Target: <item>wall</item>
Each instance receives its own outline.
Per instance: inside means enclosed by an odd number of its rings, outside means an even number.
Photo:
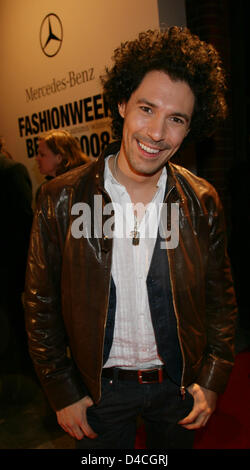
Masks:
[[[245,348],[249,341],[250,322],[248,290],[248,278],[245,273],[246,269],[250,262],[250,257],[248,248],[249,240],[250,219],[249,214],[250,188],[249,183],[250,165],[249,161],[250,135],[249,124],[250,120],[249,77],[249,48],[250,42],[248,30],[248,17],[246,9],[247,3],[242,0],[199,0],[186,0],[187,26],[202,39],[212,43],[220,53],[227,74],[228,90],[227,98],[229,111],[227,120],[220,127],[213,137],[197,145],[196,152],[197,172],[212,183],[218,191],[223,203],[226,217],[228,238],[228,249],[232,265],[232,271],[235,284],[238,305],[239,309],[238,324],[237,341],[241,336]]]
[[[45,0],[41,2],[37,0],[2,0],[0,6],[0,41],[3,46],[0,51],[1,69],[0,83],[1,97],[0,122],[0,135],[4,136],[7,148],[15,160],[25,163],[32,178],[34,194],[43,179],[38,170],[34,159],[37,149],[38,134],[52,128],[64,127],[79,138],[84,152],[96,156],[100,153],[101,148],[110,138],[110,128],[100,83],[99,77],[104,71],[105,65],[111,64],[111,54],[121,41],[134,38],[138,32],[150,28],[158,28],[160,20],[159,11],[167,24],[167,8],[170,13],[170,23],[183,22],[183,0],[179,0],[175,12],[172,7],[172,0],[165,1],[162,9],[162,1],[152,0],[70,0]],[[55,16],[50,16],[51,31],[58,38],[50,40],[45,48],[49,32],[49,19],[45,17],[51,13],[56,14],[61,22],[62,27]],[[60,51],[53,56],[58,45]]]
[[[232,104],[231,100],[232,96],[231,77],[231,58],[230,54],[231,44],[230,17],[229,0],[202,0],[198,2],[194,0],[186,0],[187,25],[191,31],[202,39],[214,45],[218,51],[221,57],[223,65],[226,71],[228,86],[227,101],[229,109],[228,116],[225,122],[221,123],[217,131],[212,137],[201,142],[196,147],[196,154],[197,170],[198,174],[212,183],[216,188],[219,193],[224,205],[228,222],[228,228],[230,228],[230,210],[229,187],[229,173],[233,163],[233,136],[232,113]]]
[[[186,15],[185,0],[158,0],[159,19],[161,27],[175,25],[182,26],[186,26]]]

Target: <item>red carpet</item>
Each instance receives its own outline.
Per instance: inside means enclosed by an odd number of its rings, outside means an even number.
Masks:
[[[235,365],[225,392],[222,396],[219,397],[217,408],[205,428],[197,431],[194,448],[197,449],[250,449],[250,351],[246,351],[238,354],[236,357]],[[145,448],[145,438],[144,427],[142,426],[138,429],[135,447],[137,449],[141,449]]]

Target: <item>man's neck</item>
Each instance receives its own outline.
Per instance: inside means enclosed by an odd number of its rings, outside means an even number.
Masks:
[[[161,169],[153,175],[142,175],[131,171],[127,171],[120,167],[119,165],[117,156],[113,156],[109,161],[109,166],[112,173],[115,178],[119,183],[125,187],[130,197],[133,204],[142,203],[146,205],[152,200],[157,190],[157,184],[162,171]]]

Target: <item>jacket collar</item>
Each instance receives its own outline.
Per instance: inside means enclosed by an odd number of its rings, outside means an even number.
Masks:
[[[119,141],[115,141],[108,145],[104,150],[102,154],[98,158],[94,164],[94,169],[95,175],[94,175],[96,182],[97,186],[101,192],[105,192],[104,185],[104,176],[105,162],[105,158],[111,155],[115,154],[119,151],[121,144]]]

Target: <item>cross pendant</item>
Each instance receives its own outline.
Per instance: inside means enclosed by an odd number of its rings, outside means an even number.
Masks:
[[[140,239],[140,233],[136,230],[134,230],[131,234],[133,238],[132,239],[132,244],[135,246],[139,245]]]
[[[138,224],[137,223],[137,210],[135,210],[134,213],[134,229],[131,233],[132,239],[132,243],[134,246],[138,246],[139,244],[140,238],[140,234],[138,230],[137,229]]]

